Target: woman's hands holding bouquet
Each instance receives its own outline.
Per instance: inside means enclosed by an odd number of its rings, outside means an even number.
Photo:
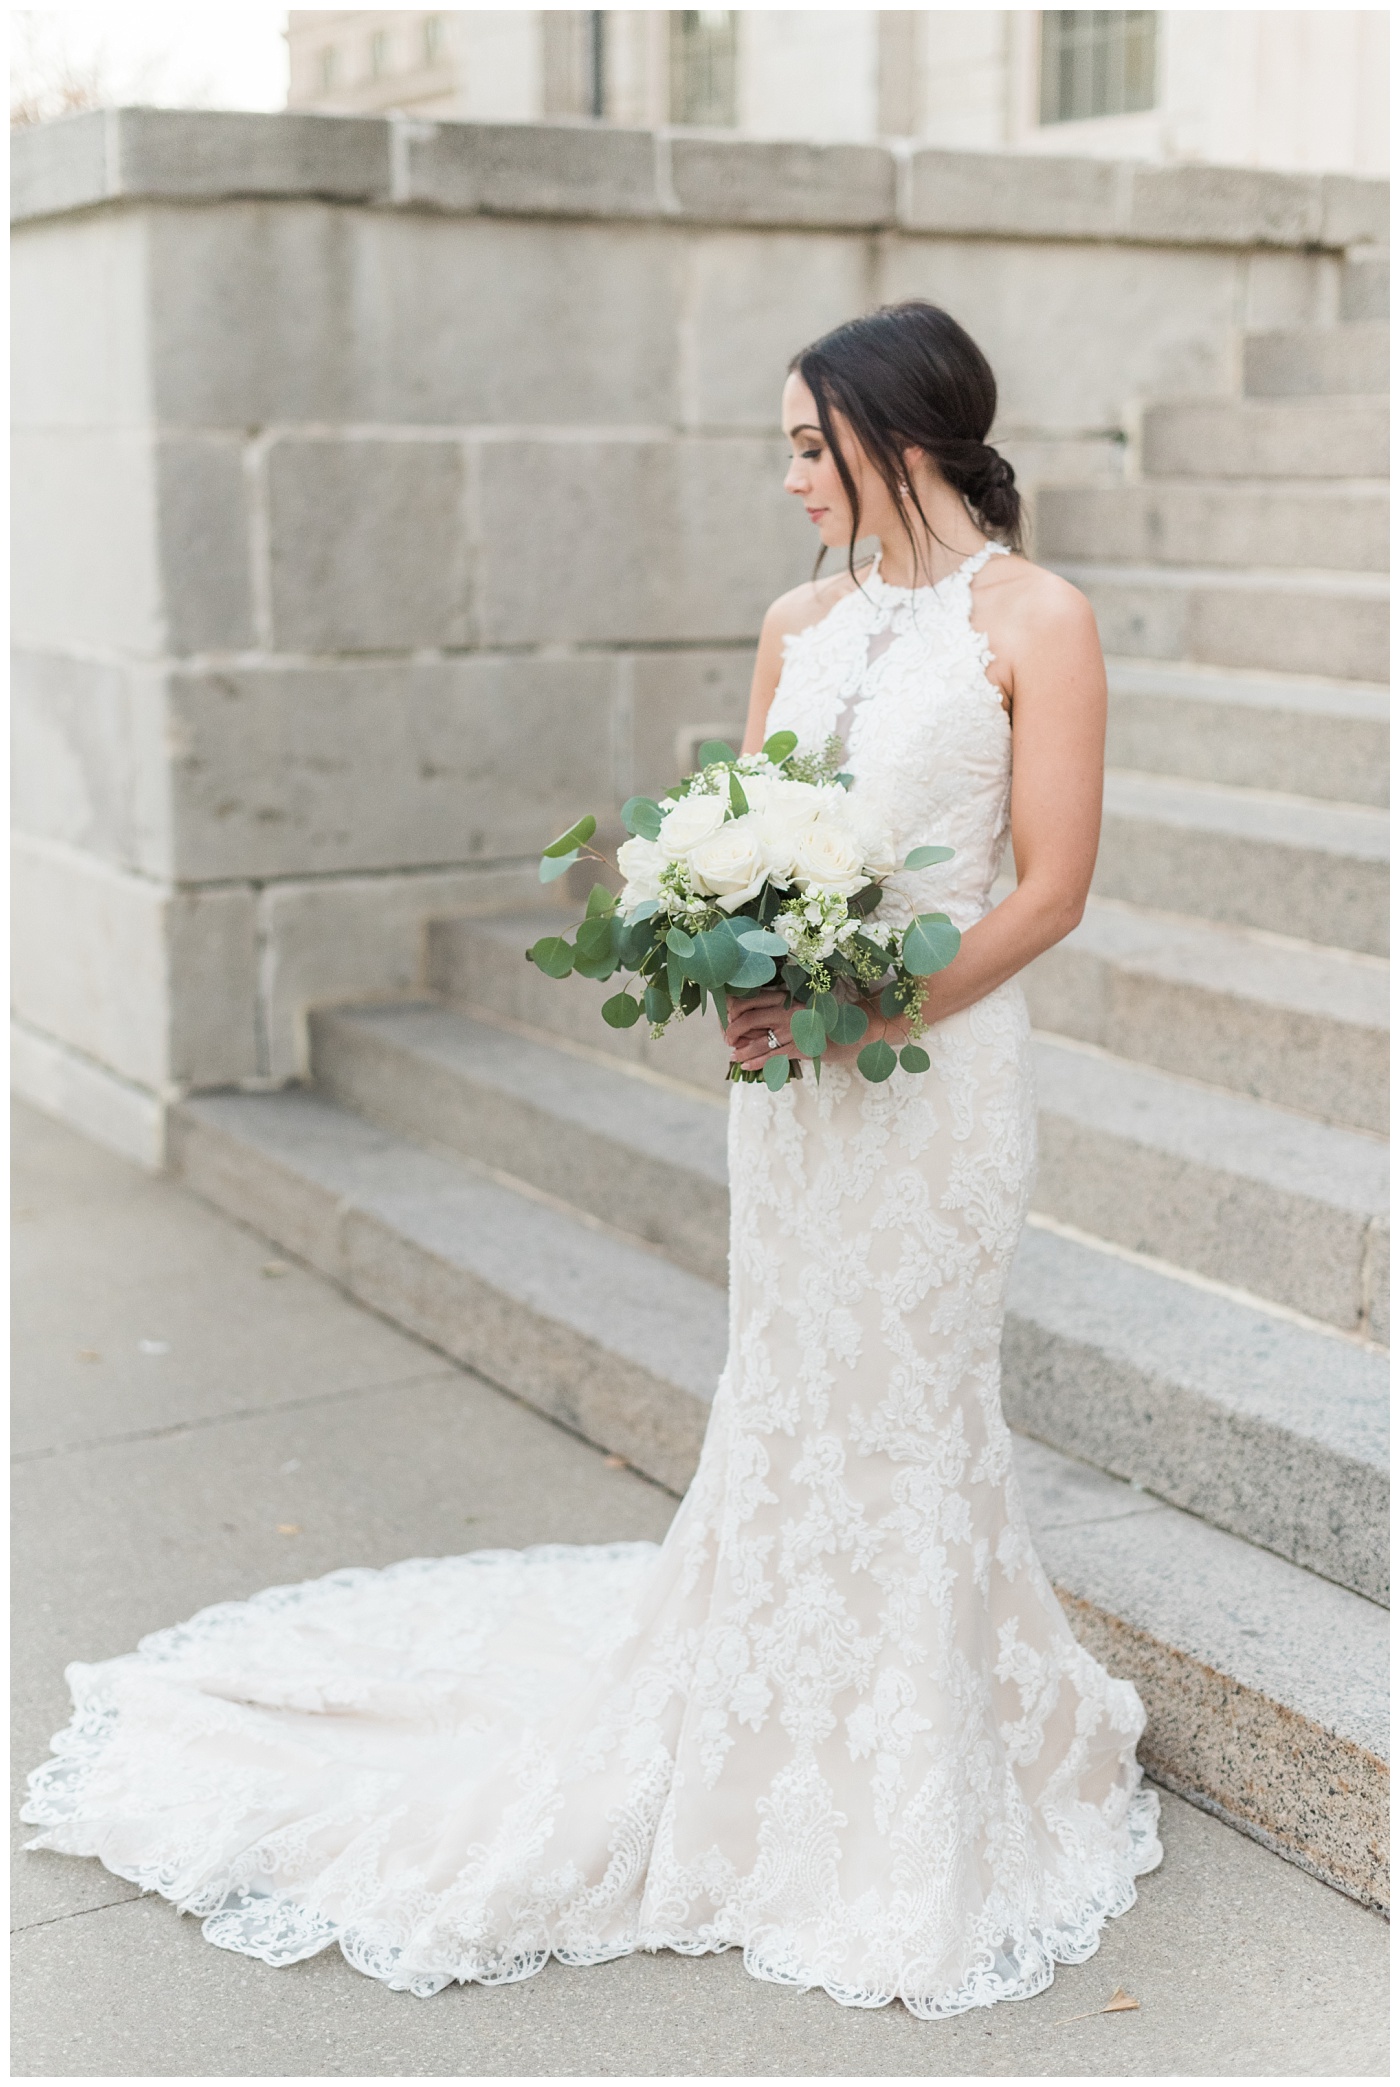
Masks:
[[[793,1040],[792,1017],[796,1011],[786,992],[775,987],[730,1000],[726,1036],[732,1062],[742,1072],[759,1075],[770,1058],[811,1057]],[[871,1041],[882,1041],[897,1053],[910,1042],[907,1018],[884,1019],[871,1004],[861,1004],[869,1026],[858,1040],[843,1044],[828,1040],[822,1057],[829,1062],[852,1064]]]

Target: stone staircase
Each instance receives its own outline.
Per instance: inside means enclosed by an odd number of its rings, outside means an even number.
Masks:
[[[1165,402],[1147,413],[1140,483],[1042,494],[1038,554],[1086,586],[1112,653],[1109,796],[1095,893],[1081,927],[1026,974],[1037,1038],[1042,1157],[1034,1210],[1014,1272],[1004,1351],[1006,1402],[1038,1545],[1078,1633],[1141,1689],[1150,1714],[1144,1757],[1157,1778],[1367,1903],[1386,1903],[1387,1538],[1385,1085],[1383,564],[1382,328],[1369,320],[1248,340],[1243,399]],[[311,1018],[313,1086],[275,1094],[211,1094],[186,1101],[172,1123],[172,1162],[194,1187],[449,1354],[678,1492],[692,1471],[725,1344],[725,1063],[716,1029],[692,1022],[661,1043],[602,1025],[593,988],[547,980],[521,959],[542,922],[534,915],[437,923],[429,933],[429,991],[413,1002],[318,1009]]]

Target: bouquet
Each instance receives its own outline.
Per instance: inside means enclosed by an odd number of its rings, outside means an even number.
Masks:
[[[607,980],[624,970],[637,980],[602,1003],[602,1019],[619,1030],[646,1018],[657,1037],[673,1019],[704,1011],[710,1000],[726,1025],[729,999],[780,983],[789,998],[793,1041],[819,1072],[827,1044],[855,1045],[870,1026],[858,999],[877,996],[882,1015],[907,1017],[911,1039],[898,1054],[884,1039],[867,1043],[855,1062],[866,1081],[883,1082],[899,1063],[912,1074],[928,1070],[931,1060],[917,1042],[926,978],[953,961],[961,938],[945,913],[917,914],[903,923],[872,919],[890,875],[947,861],[953,849],[919,846],[897,863],[889,830],[877,813],[847,795],[853,778],[839,770],[840,744],[834,737],[820,755],[800,755],[794,732],[771,735],[759,754],[740,756],[721,741],[702,743],[699,768],[659,801],[635,795],[622,807],[621,820],[631,836],[617,851],[617,869],[626,881],[620,896],[597,883],[572,940],[551,934],[525,952],[545,975]],[[583,855],[607,863],[590,845],[597,821],[584,816],[543,852],[540,881],[556,879]],[[801,1064],[776,1056],[759,1073],[730,1066],[729,1079],[759,1080],[777,1092]]]

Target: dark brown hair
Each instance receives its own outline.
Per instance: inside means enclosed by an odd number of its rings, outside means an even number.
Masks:
[[[990,364],[970,336],[948,313],[923,299],[889,305],[837,327],[797,354],[790,365],[813,393],[824,439],[830,449],[851,508],[852,527],[847,567],[855,578],[854,554],[862,523],[857,488],[837,438],[832,414],[839,410],[895,501],[917,560],[917,546],[902,504],[907,499],[936,540],[912,482],[901,494],[906,477],[903,450],[920,448],[963,499],[985,534],[1021,549],[1022,505],[1010,464],[985,439],[995,417],[998,390]]]

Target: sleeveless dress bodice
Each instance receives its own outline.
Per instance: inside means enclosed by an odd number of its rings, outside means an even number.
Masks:
[[[931,2018],[1043,1990],[1058,1963],[1083,1960],[1157,1859],[1156,1803],[1135,1760],[1142,1704],[1078,1644],[1033,1550],[998,1392],[1005,1286],[1030,1195],[1036,1143],[1028,1020],[1014,980],[926,1030],[931,1069],[873,1085],[838,1063],[772,1093],[761,1083],[731,1088],[729,1346],[695,1478],[663,1543],[481,1553],[343,1573],[211,1609],[118,1659],[68,1669],[76,1715],[30,1783],[37,1846],[90,1857],[202,1917],[210,1941],[281,1966],[336,1944],[353,1966],[424,1997],[454,1980],[496,1983],[646,1948],[698,1954],[737,1946],[755,1976]],[[986,912],[1007,827],[1011,735],[968,611],[974,559],[938,588],[905,594],[873,577],[792,642],[770,718],[816,750],[835,730],[847,741],[854,788],[878,801],[901,846],[948,844],[953,861],[898,878],[883,907],[946,911],[964,929]]]

